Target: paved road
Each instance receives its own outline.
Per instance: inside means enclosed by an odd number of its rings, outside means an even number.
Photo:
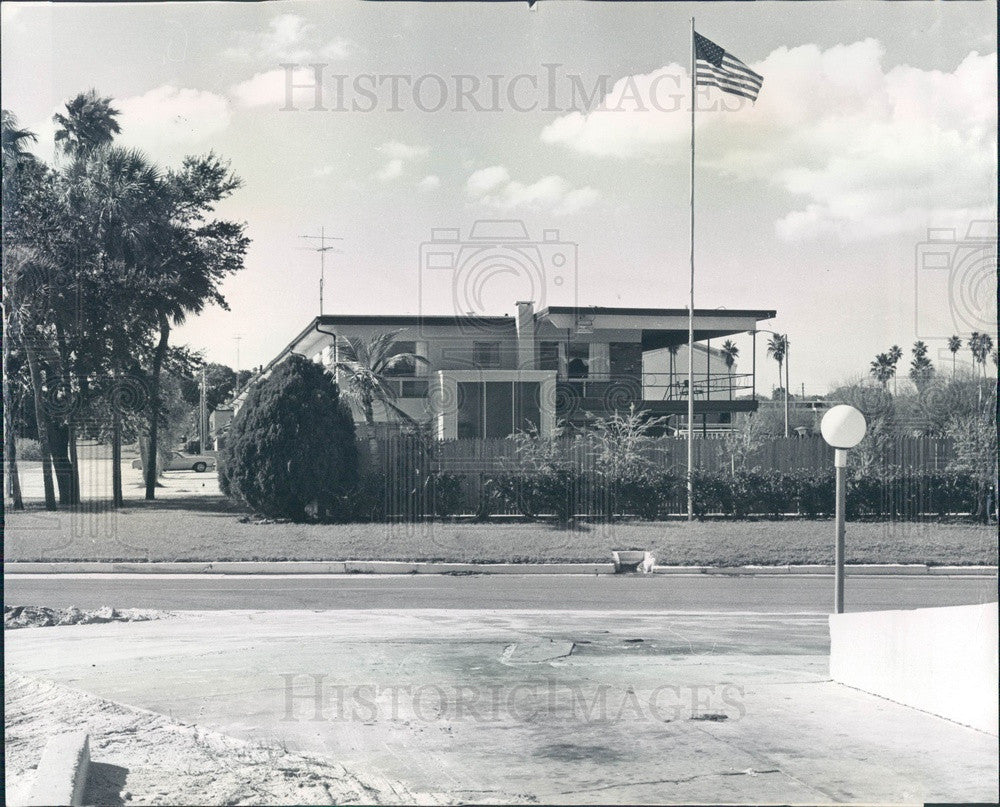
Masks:
[[[657,576],[642,577],[526,575],[468,576],[274,576],[110,575],[5,575],[4,603],[12,605],[95,608],[103,605],[184,610],[271,609],[558,609],[616,611],[661,610],[710,612],[743,611],[776,613],[829,612],[834,589],[831,577],[793,576]],[[971,604],[997,600],[997,577],[858,577],[846,579],[846,609],[853,611]]]

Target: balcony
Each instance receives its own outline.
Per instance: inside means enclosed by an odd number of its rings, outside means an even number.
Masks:
[[[558,418],[568,420],[583,419],[589,414],[599,415],[628,409],[633,403],[637,409],[650,411],[653,415],[686,415],[688,407],[688,379],[686,374],[644,374],[636,375],[601,376],[583,379],[559,379],[556,389],[556,413]],[[753,374],[701,373],[695,372],[693,388],[695,415],[705,415],[756,411],[758,405],[755,398]]]

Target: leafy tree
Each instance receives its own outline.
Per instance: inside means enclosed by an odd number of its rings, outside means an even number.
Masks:
[[[353,418],[331,375],[317,363],[293,354],[274,369],[268,377],[250,388],[245,402],[233,422],[219,468],[220,484],[225,494],[244,501],[255,510],[269,516],[302,521],[311,513],[322,520],[334,517],[358,479],[358,456]]]
[[[428,359],[411,352],[398,351],[396,341],[399,331],[376,333],[368,338],[347,338],[340,348],[340,358],[335,365],[336,369],[346,380],[346,394],[361,407],[368,426],[375,426],[374,405],[378,404],[411,424],[414,420],[395,404],[396,394],[392,381],[392,371],[405,367],[414,367],[418,364],[427,365]]]
[[[956,457],[949,465],[949,469],[971,473],[977,484],[977,518],[987,524],[996,507],[998,456],[997,426],[995,418],[996,397],[995,388],[986,406],[973,414],[955,416],[949,422],[945,433],[954,440]],[[993,500],[992,509],[990,502],[991,495]]]

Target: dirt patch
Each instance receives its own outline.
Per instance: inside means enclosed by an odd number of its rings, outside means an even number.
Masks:
[[[168,612],[140,609],[130,609],[118,610],[107,606],[94,610],[82,610],[72,606],[65,609],[56,609],[38,606],[4,606],[4,630],[11,629],[72,625],[101,624],[112,622],[133,622],[154,620],[173,616]]]
[[[150,712],[98,698],[64,686],[15,674],[5,680],[5,760],[9,803],[22,803],[33,783],[34,770],[48,737],[62,732],[86,730],[90,735],[92,768],[84,803],[104,805],[147,804],[151,805],[346,804],[449,804],[458,802],[436,794],[413,794],[403,786],[368,775],[356,775],[333,761],[288,753],[283,748],[250,743]]]

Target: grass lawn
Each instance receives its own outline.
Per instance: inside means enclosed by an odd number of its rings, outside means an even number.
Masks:
[[[244,513],[216,496],[131,504],[118,513],[85,506],[79,511],[47,512],[38,508],[6,513],[4,552],[7,561],[51,560],[208,561],[239,560],[436,560],[470,562],[608,561],[611,548],[651,548],[660,564],[731,566],[745,564],[812,564],[833,562],[833,524],[829,520],[741,521],[580,524],[573,530],[542,523],[454,523],[307,525],[280,523],[246,523]],[[877,522],[847,524],[847,563],[924,563],[936,565],[997,565],[997,539],[995,527],[948,523]]]

